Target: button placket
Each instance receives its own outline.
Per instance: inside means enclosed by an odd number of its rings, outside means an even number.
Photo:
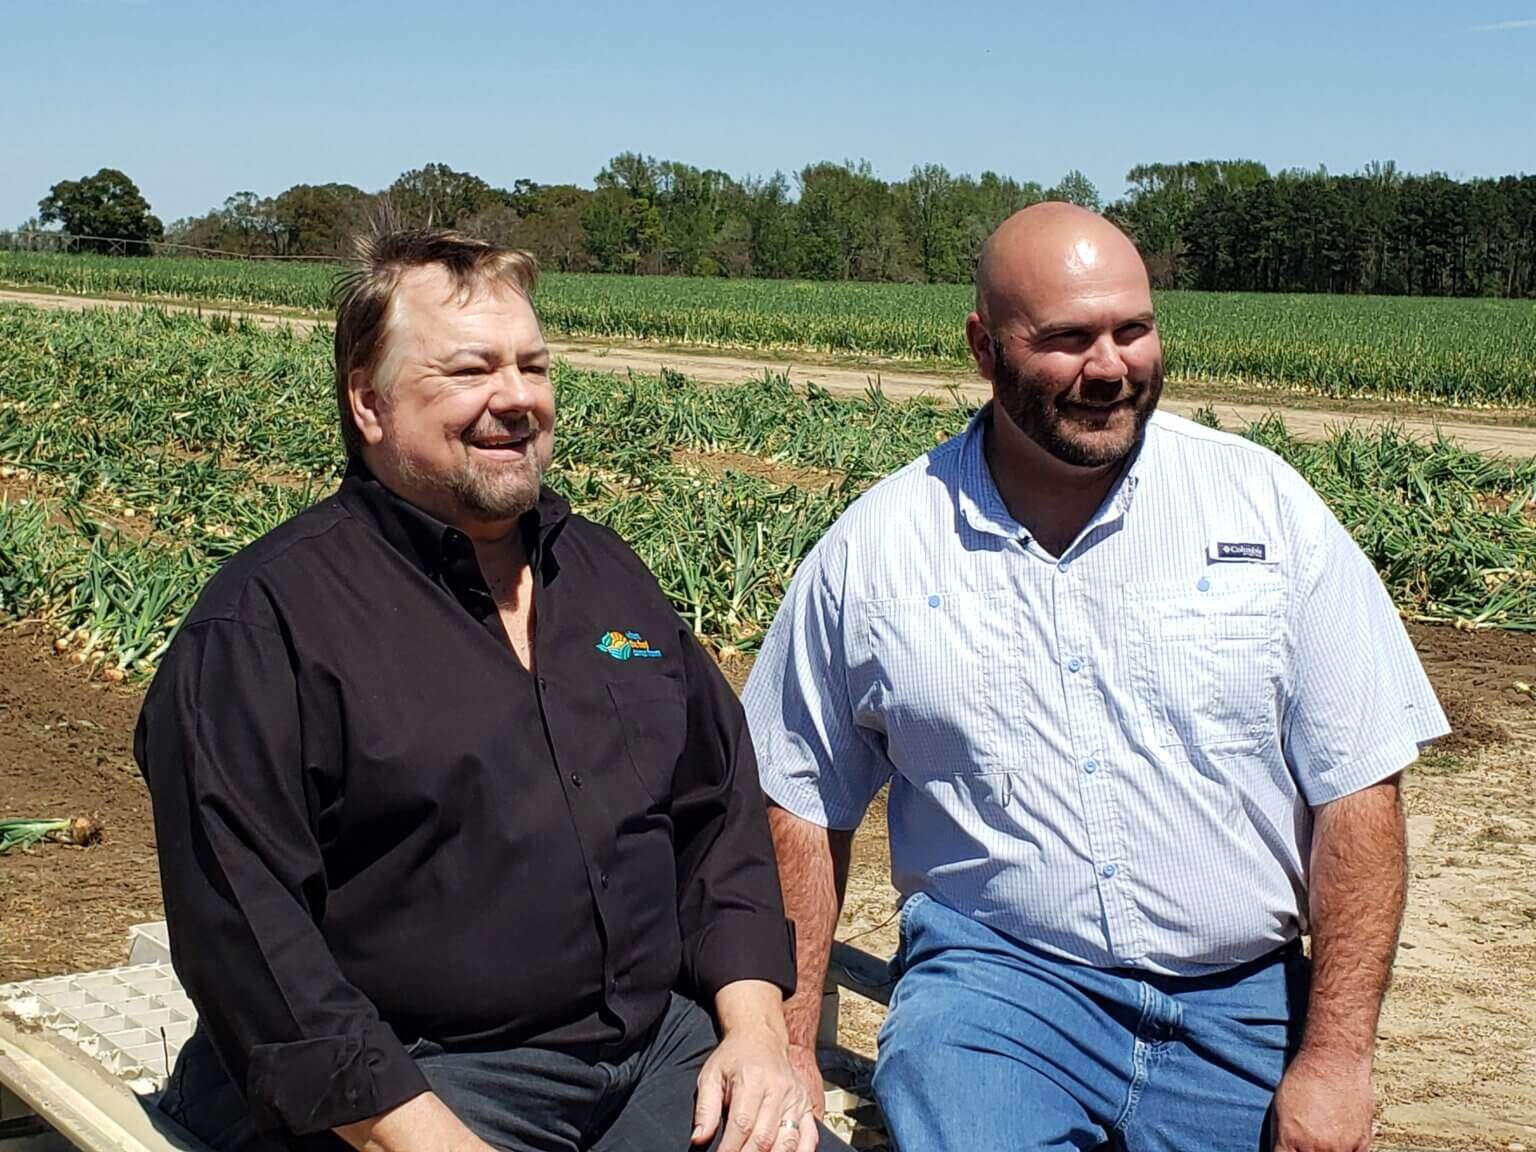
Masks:
[[[1126,885],[1114,882],[1119,868],[1109,863],[1124,858],[1123,822],[1117,809],[1114,775],[1106,758],[1111,727],[1105,695],[1099,688],[1093,631],[1086,623],[1091,613],[1078,572],[1067,573],[1058,566],[1055,601],[1057,638],[1063,661],[1063,698],[1072,759],[1091,860],[1095,860],[1095,880],[1104,907],[1110,951],[1125,961],[1141,954],[1135,909]]]

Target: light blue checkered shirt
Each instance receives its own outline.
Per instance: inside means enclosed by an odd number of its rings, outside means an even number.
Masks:
[[[1414,761],[1421,745],[1449,729],[1379,576],[1321,500],[1293,470],[1265,448],[1160,412],[1150,422],[1139,453],[1098,513],[1063,557],[1048,555],[1006,511],[983,456],[984,410],[963,434],[881,482],[852,505],[804,561],[768,635],[743,697],[767,795],[793,814],[832,828],[853,828],[887,780],[893,882],[904,896],[920,890],[1010,936],[1070,960],[1181,975],[1209,972],[1259,957],[1305,931],[1310,808],[1382,780]]]

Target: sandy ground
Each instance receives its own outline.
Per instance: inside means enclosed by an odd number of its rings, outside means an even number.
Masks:
[[[862,395],[875,383],[893,400],[928,395],[943,398],[954,395],[968,402],[979,402],[990,396],[989,385],[971,375],[916,372],[887,367],[877,369],[820,362],[812,357],[772,358],[577,340],[550,341],[553,354],[580,369],[654,374],[667,367],[704,383],[735,383],[768,371],[787,374],[795,384],[813,383],[837,395]],[[1370,403],[1310,406],[1305,398],[1290,396],[1263,397],[1261,390],[1171,382],[1160,407],[1187,417],[1202,407],[1212,407],[1225,428],[1239,428],[1279,411],[1293,434],[1304,439],[1321,439],[1332,429],[1348,425],[1369,429],[1392,423],[1417,436],[1430,439],[1440,431],[1469,449],[1523,458],[1536,457],[1536,428],[1497,423],[1484,411],[1410,409],[1398,404]],[[145,302],[0,289],[0,302],[24,303],[44,308],[139,307]],[[288,325],[307,330],[320,322],[308,318],[153,301],[154,307],[244,318],[268,325]]]
[[[1528,638],[1415,627],[1412,634],[1458,732],[1412,773],[1406,788],[1412,839],[1410,909],[1378,1047],[1381,1147],[1469,1150],[1536,1148],[1536,885],[1536,703],[1512,683],[1536,681],[1536,645]],[[127,926],[161,916],[154,838],[145,790],[131,760],[131,733],[141,696],[139,689],[95,684],[50,650],[51,635],[26,625],[0,629],[0,813],[38,815],[96,814],[107,825],[104,844],[84,850],[53,846],[0,858],[0,982],[123,963]],[[889,885],[883,806],[877,805],[859,834],[841,937],[879,955],[894,949],[895,895]],[[871,1054],[881,1010],[845,997],[841,1033],[845,1045]],[[748,667],[740,660],[726,670],[739,685]]]

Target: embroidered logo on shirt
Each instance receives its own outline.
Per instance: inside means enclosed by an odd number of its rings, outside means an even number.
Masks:
[[[652,659],[659,658],[664,654],[658,649],[653,647],[636,632],[609,631],[602,636],[596,646],[597,650],[606,654],[616,660],[625,661],[632,659]]]
[[[1254,542],[1226,542],[1216,541],[1214,545],[1214,559],[1220,560],[1265,562],[1267,556],[1266,544]]]

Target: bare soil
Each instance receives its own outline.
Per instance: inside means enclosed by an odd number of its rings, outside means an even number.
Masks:
[[[35,625],[0,628],[0,817],[96,816],[104,824],[104,842],[88,850],[50,844],[0,857],[0,982],[125,963],[127,926],[163,917],[148,796],[131,755],[132,732],[141,699],[141,691],[88,681],[84,671],[52,653],[53,635]]]
[[[1536,702],[1515,683],[1536,683],[1536,637],[1415,626],[1410,631],[1456,730],[1410,774],[1405,790],[1411,837],[1410,904],[1393,988],[1382,1025],[1377,1058],[1382,1141],[1394,1147],[1478,1150],[1536,1147],[1536,858]],[[34,625],[0,628],[0,815],[97,815],[106,825],[106,840],[91,850],[50,845],[0,858],[0,982],[123,963],[127,926],[162,915],[149,801],[131,757],[132,732],[142,689],[98,684],[51,651],[52,635]],[[896,895],[890,887],[883,798],[860,829],[840,936],[875,954],[894,950]],[[871,1054],[882,1010],[845,997],[841,1035],[848,1046]],[[733,656],[722,667],[738,690],[750,669],[749,659]]]
[[[1417,437],[1431,439],[1441,431],[1467,449],[1519,458],[1536,457],[1536,411],[1460,409],[1375,399],[1333,400],[1256,385],[1170,380],[1161,407],[1184,417],[1210,406],[1224,427],[1237,429],[1277,413],[1296,437],[1319,440],[1343,425],[1367,430],[1392,424]],[[990,396],[989,387],[971,373],[952,368],[945,370],[922,369],[868,358],[855,360],[800,354],[733,353],[632,342],[619,343],[585,338],[550,342],[552,354],[581,370],[654,374],[667,367],[706,384],[736,383],[769,372],[785,374],[796,385],[813,383],[836,395],[862,395],[873,385],[895,400],[926,396],[977,404]],[[316,318],[258,309],[240,309],[170,301],[93,297],[0,288],[0,301],[57,309],[141,307],[147,304],[170,311],[243,318],[268,326],[287,325],[305,331],[325,321]]]

